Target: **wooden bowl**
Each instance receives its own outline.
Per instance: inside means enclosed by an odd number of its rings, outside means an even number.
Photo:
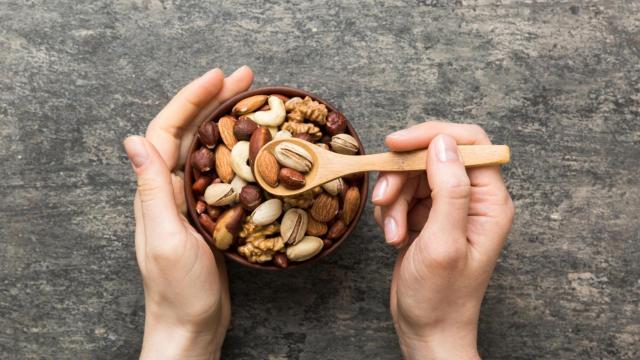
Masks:
[[[302,262],[289,262],[288,268],[280,268],[269,262],[262,264],[250,262],[245,258],[237,253],[232,248],[228,251],[223,251],[224,255],[228,258],[247,267],[264,270],[275,270],[294,269],[317,261],[334,252],[349,236],[355,228],[361,216],[368,197],[368,173],[363,173],[361,179],[360,192],[361,196],[359,209],[355,218],[349,225],[343,236],[334,242],[331,247],[322,251],[313,258]],[[208,120],[217,120],[221,117],[230,113],[233,106],[242,99],[255,95],[281,94],[288,97],[299,97],[303,98],[307,96],[326,105],[329,111],[338,111],[334,106],[315,95],[299,89],[282,86],[259,88],[241,93],[230,99],[217,108]],[[198,216],[195,209],[196,201],[192,192],[193,174],[191,162],[191,154],[202,145],[196,135],[189,148],[184,171],[185,194],[190,221],[207,242],[213,251],[220,251],[215,246],[211,234],[204,230],[198,220]],[[347,120],[347,133],[354,137],[358,142],[360,155],[365,154],[363,146],[352,124]]]

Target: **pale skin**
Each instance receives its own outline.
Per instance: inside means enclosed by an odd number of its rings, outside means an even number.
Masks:
[[[465,170],[457,158],[454,144],[489,144],[489,139],[478,126],[427,122],[408,132],[398,132],[388,136],[386,142],[391,150],[400,151],[429,147],[427,173],[382,173],[373,192],[376,220],[384,230],[387,243],[400,249],[391,286],[391,311],[404,356],[409,359],[477,358],[476,339],[478,317],[481,300],[512,221],[514,209],[497,167]],[[230,303],[226,268],[221,253],[213,253],[186,218],[181,171],[190,145],[202,114],[250,87],[253,79],[251,70],[246,65],[225,78],[219,69],[211,70],[182,89],[151,122],[144,137],[133,136],[126,139],[124,145],[137,178],[138,188],[134,203],[136,223],[135,241],[137,259],[143,279],[145,298],[145,325],[141,359],[218,359],[230,319]]]

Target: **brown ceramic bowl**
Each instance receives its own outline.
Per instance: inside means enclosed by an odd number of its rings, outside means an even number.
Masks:
[[[364,173],[360,178],[360,190],[361,198],[359,210],[355,218],[350,224],[344,235],[333,243],[331,247],[323,250],[313,258],[300,263],[290,262],[288,268],[281,268],[276,266],[271,262],[261,264],[250,262],[236,252],[234,248],[223,252],[227,258],[248,267],[264,270],[279,270],[297,268],[314,262],[334,252],[349,236],[357,225],[363,211],[368,195],[368,174]],[[329,111],[338,111],[335,107],[315,95],[299,89],[281,86],[260,88],[244,92],[230,99],[217,108],[208,120],[216,121],[222,116],[230,113],[234,105],[241,100],[250,96],[262,94],[266,95],[275,94],[280,94],[290,97],[309,97],[326,105]],[[209,244],[213,251],[221,251],[215,248],[211,234],[204,230],[199,222],[195,207],[197,202],[191,189],[194,178],[191,162],[191,153],[201,146],[200,139],[196,136],[190,146],[184,170],[185,193],[190,221],[193,225]],[[361,156],[365,153],[363,146],[356,132],[348,120],[346,133],[354,137],[358,142]]]

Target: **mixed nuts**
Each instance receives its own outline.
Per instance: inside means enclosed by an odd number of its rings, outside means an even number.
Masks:
[[[339,178],[300,194],[288,197],[276,197],[265,191],[256,182],[254,174],[257,170],[268,185],[274,187],[281,185],[290,189],[299,189],[305,186],[305,175],[313,166],[313,159],[305,149],[292,143],[283,142],[277,145],[272,153],[264,153],[256,164],[256,157],[261,148],[273,139],[294,137],[308,141],[329,150],[344,154],[357,154],[360,150],[358,141],[347,133],[347,121],[342,114],[329,110],[324,104],[309,97],[288,97],[278,94],[249,96],[236,103],[229,114],[204,122],[198,130],[198,140],[196,148],[190,156],[194,178],[191,189],[196,200],[195,209],[200,225],[213,238],[213,245],[224,251],[234,251],[252,263],[271,263],[279,267],[287,267],[292,262],[305,261],[314,257],[342,237],[355,218],[360,208],[363,177]]]

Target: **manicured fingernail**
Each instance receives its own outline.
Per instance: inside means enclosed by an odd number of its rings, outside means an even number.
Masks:
[[[384,223],[384,228],[385,236],[387,243],[395,243],[397,240],[398,242],[399,232],[397,223],[394,218],[389,216],[390,217],[385,218]]]
[[[450,136],[442,135],[438,135],[434,141],[433,146],[435,146],[435,152],[437,157],[440,162],[449,162],[460,161],[456,142]]]
[[[373,203],[383,198],[387,190],[388,186],[388,181],[386,177],[382,176],[377,182],[373,192],[372,199]]]
[[[231,76],[240,72],[249,67],[246,65],[244,65],[240,67],[234,71],[231,75]]]
[[[136,169],[144,165],[149,160],[149,155],[145,146],[144,142],[141,137],[137,136],[131,136],[125,140],[124,144],[125,150],[132,164]]]
[[[221,72],[221,69],[217,68],[215,68],[208,71],[199,78],[203,79],[201,78],[206,78],[210,76],[215,73],[220,72]]]

